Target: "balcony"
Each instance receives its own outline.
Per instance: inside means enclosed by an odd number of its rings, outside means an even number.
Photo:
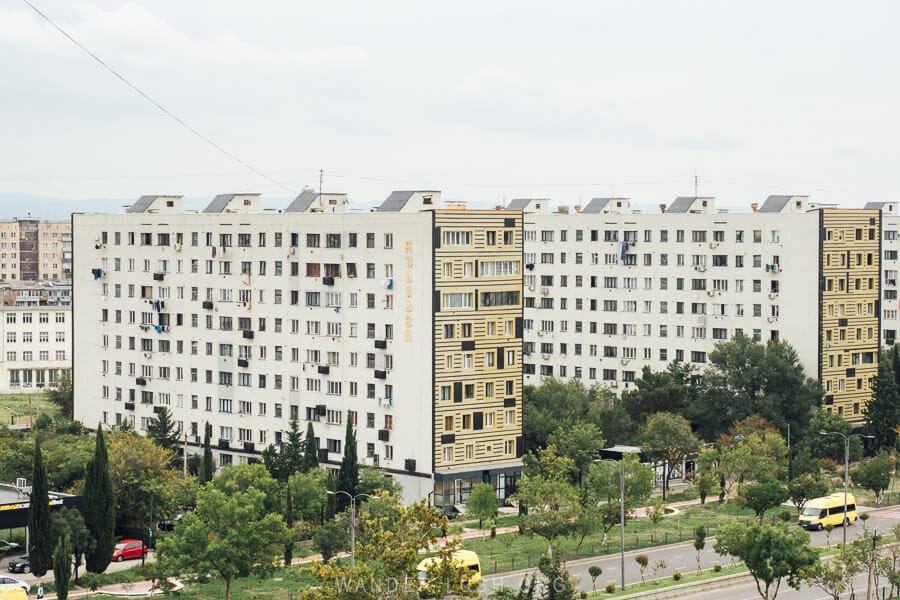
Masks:
[[[207,300],[202,302],[202,307],[205,309],[213,309],[214,305],[212,301]]]
[[[249,367],[249,363],[248,359],[242,358],[238,358],[237,363],[238,367],[242,367],[246,368]]]
[[[330,373],[330,367],[327,365],[319,365],[317,368],[317,372],[320,374],[327,375]]]
[[[243,330],[242,335],[244,339],[254,339],[254,331],[252,330]]]
[[[374,370],[374,377],[377,379],[386,379],[386,371],[382,370]]]

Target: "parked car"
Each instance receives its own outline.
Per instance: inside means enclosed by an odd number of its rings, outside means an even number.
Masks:
[[[22,550],[22,546],[20,544],[1,539],[0,540],[0,555],[10,554],[18,552]]]
[[[141,540],[127,539],[122,539],[116,545],[111,560],[120,562],[126,559],[135,559],[147,556],[147,546]]]
[[[184,517],[183,513],[178,513],[171,519],[162,520],[158,522],[157,527],[159,531],[173,531],[178,522]]]
[[[8,563],[8,570],[13,573],[29,573],[31,570],[29,554],[25,554],[19,557],[11,559]]]
[[[6,576],[0,576],[0,587],[5,588],[22,588],[27,594],[30,590],[31,585],[24,581],[14,578]]]

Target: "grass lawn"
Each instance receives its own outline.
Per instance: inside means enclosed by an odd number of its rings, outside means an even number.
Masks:
[[[46,393],[36,393],[32,394],[0,394],[0,425],[10,425],[13,419],[15,423],[22,424],[28,423],[29,407],[29,400],[31,403],[31,414],[35,418],[40,414],[46,413],[55,418],[59,413],[59,407],[48,400]]]
[[[717,528],[736,518],[754,519],[752,511],[740,508],[731,502],[725,504],[709,503],[705,506],[691,506],[683,509],[681,514],[665,517],[659,525],[655,526],[647,519],[630,519],[626,525],[626,550],[631,550],[693,539],[693,529],[700,525],[705,526],[709,535],[714,535]],[[512,534],[499,535],[493,540],[489,537],[464,540],[463,547],[477,552],[481,558],[484,574],[491,574],[535,566],[539,558],[547,549],[547,542],[543,537]],[[620,551],[619,528],[615,527],[608,533],[608,544],[604,546],[602,533],[587,536],[579,548],[577,539],[563,538],[557,541],[556,550],[564,561],[590,556],[599,556]],[[767,513],[767,519],[786,508],[779,507]]]

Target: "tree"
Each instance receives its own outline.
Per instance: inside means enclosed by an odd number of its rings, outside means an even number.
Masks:
[[[52,538],[57,544],[64,536],[68,536],[71,546],[75,569],[75,582],[78,583],[78,567],[84,554],[89,551],[96,545],[88,530],[81,514],[77,509],[63,508],[51,514],[51,530]]]
[[[696,398],[687,408],[688,416],[697,427],[698,433],[708,440],[713,440],[725,431],[734,422],[756,414],[773,423],[789,423],[793,431],[802,431],[808,422],[810,409],[817,405],[823,394],[819,384],[806,376],[794,349],[785,342],[770,342],[765,345],[755,342],[743,333],[738,333],[731,340],[718,343],[708,357],[709,364]]]
[[[323,560],[327,562],[338,553],[349,549],[349,537],[348,532],[349,522],[343,515],[338,518],[327,521],[315,530],[312,540],[314,548],[321,554]]]
[[[203,456],[198,475],[198,480],[201,485],[211,481],[215,473],[215,465],[211,448],[212,428],[212,423],[206,422],[204,431]]]
[[[359,480],[358,493],[364,493],[370,495],[375,495],[380,491],[386,492],[392,496],[400,496],[402,493],[402,486],[398,480],[386,473],[383,469],[374,466],[361,464],[359,470]]]
[[[900,425],[900,385],[895,377],[900,374],[895,372],[894,368],[900,368],[900,361],[896,345],[879,361],[878,374],[873,383],[872,396],[865,405],[864,413],[866,425],[865,430],[868,435],[875,436],[871,446],[877,450],[884,448],[893,448],[897,442],[898,436],[897,432]]]
[[[291,489],[293,511],[295,518],[312,523],[322,523],[326,504],[329,497],[326,493],[328,489],[327,481],[328,475],[324,469],[317,469],[309,472],[298,472],[289,478],[288,485]]]
[[[284,521],[286,526],[291,532],[289,539],[285,544],[284,549],[284,565],[289,568],[292,564],[294,539],[293,530],[294,522],[293,509],[293,505],[290,486],[286,484],[285,489],[285,500]]]
[[[603,572],[601,567],[597,565],[591,565],[588,570],[589,576],[591,577],[592,585],[592,589],[595,594],[596,592],[596,580]]]
[[[787,446],[784,438],[778,428],[758,415],[752,415],[735,423],[717,440],[716,447],[719,454],[718,465],[725,474],[730,484],[751,481],[758,481],[769,478],[781,478],[786,469]]]
[[[707,535],[707,532],[705,527],[701,525],[696,527],[694,530],[694,537],[693,546],[696,552],[697,571],[699,575],[701,571],[701,555],[706,545],[705,539]]]
[[[646,554],[640,553],[642,554],[637,554],[634,558],[639,567],[640,574],[641,578],[641,582],[643,585],[645,578],[645,572],[649,564],[649,558]]]
[[[620,522],[620,503],[621,489],[620,480],[623,470],[625,485],[625,515],[626,523],[631,516],[633,509],[650,496],[654,486],[654,477],[653,468],[640,464],[636,456],[630,455],[616,463],[604,461],[592,465],[585,483],[588,493],[588,503],[597,507],[602,528],[605,534]]]
[[[301,471],[308,472],[318,468],[318,449],[315,437],[314,429],[311,421],[308,423],[302,456]]]
[[[527,514],[520,515],[520,523],[525,531],[539,535],[548,540],[548,554],[552,555],[554,541],[560,536],[569,535],[575,531],[581,510],[579,489],[571,483],[571,475],[576,469],[573,461],[569,458],[557,456],[553,446],[548,446],[537,454],[526,457],[525,473],[520,481],[517,496],[519,502],[527,507]]]
[[[156,407],[157,411],[155,416],[150,419],[147,428],[147,436],[161,447],[173,453],[173,459],[179,445],[179,432],[176,424],[169,409],[165,405]]]
[[[171,506],[171,493],[175,488],[175,481],[181,479],[180,475],[171,469],[173,454],[156,444],[151,440],[133,431],[112,431],[109,436],[109,475],[112,480],[116,501],[117,524],[138,527],[146,527],[150,525],[148,521],[150,498],[153,497],[154,507],[163,512]]]
[[[719,471],[715,469],[710,468],[695,474],[693,480],[694,487],[697,489],[701,505],[705,505],[707,497],[715,491],[719,483]]]
[[[807,501],[811,499],[827,495],[830,489],[829,483],[820,477],[807,474],[803,474],[791,480],[788,486],[788,496],[796,508],[799,517]]]
[[[110,562],[116,541],[115,535],[116,515],[116,499],[109,469],[109,462],[104,434],[102,428],[98,426],[96,437],[94,457],[88,465],[83,490],[83,508],[82,512],[86,526],[95,542],[95,546],[86,552],[86,570],[93,573],[103,573]]]
[[[62,369],[58,377],[56,387],[50,390],[49,395],[49,400],[60,407],[62,415],[67,419],[72,420],[74,414],[73,409],[74,405],[73,400],[73,388],[72,381],[69,369]]]
[[[492,484],[488,483],[480,483],[472,487],[470,494],[467,501],[466,511],[468,516],[479,519],[479,529],[482,529],[484,520],[495,519],[498,514],[499,504],[496,492]]]
[[[579,480],[585,476],[593,463],[600,455],[605,443],[600,428],[592,423],[580,422],[558,428],[548,439],[548,444],[555,446],[557,453],[561,456],[571,458],[578,470]]]
[[[809,423],[808,434],[804,442],[809,448],[814,457],[828,459],[838,464],[843,464],[845,445],[844,439],[836,435],[820,435],[820,431],[831,432],[838,432],[848,436],[853,432],[853,426],[846,420],[836,413],[819,410],[812,417]],[[863,447],[859,436],[851,436],[849,442],[849,456],[851,463],[859,460],[863,454]]]
[[[57,541],[53,555],[53,563],[54,581],[58,600],[68,600],[69,583],[71,575],[72,555],[72,543],[67,532]]]
[[[271,476],[263,464],[231,464],[222,468],[219,473],[212,481],[212,485],[227,495],[231,495],[240,491],[246,491],[252,488],[264,493],[264,509],[266,513],[278,513],[282,512],[281,491],[278,483]]]
[[[761,524],[765,513],[769,509],[778,506],[784,502],[789,496],[787,487],[783,484],[775,480],[769,480],[767,481],[747,484],[740,487],[738,494],[738,500],[739,504],[753,510]]]
[[[225,581],[225,599],[230,600],[232,583],[235,578],[253,573],[265,574],[273,568],[272,556],[277,556],[291,535],[280,514],[265,513],[265,493],[254,488],[227,494],[212,486],[204,486],[198,493],[196,510],[185,514],[179,527],[159,543],[158,557],[164,569],[179,573],[215,573]]]
[[[34,464],[32,478],[30,498],[30,507],[28,513],[29,545],[28,549],[31,562],[31,571],[40,580],[52,566],[52,555],[53,551],[49,503],[49,493],[46,473],[43,463],[41,451],[40,439],[36,437],[34,448]]]
[[[826,561],[819,561],[803,572],[803,576],[808,585],[818,587],[834,600],[840,600],[852,586],[852,581],[861,571],[861,565],[854,553],[842,551],[830,560]]]
[[[358,493],[359,481],[359,467],[357,455],[357,442],[356,435],[353,425],[350,411],[348,411],[344,447],[344,451],[337,482],[337,490],[347,492],[350,496],[354,496]],[[349,506],[350,501],[346,494],[338,494],[336,499],[337,509],[340,513]]]
[[[643,422],[648,416],[658,412],[665,412],[683,415],[685,408],[691,401],[695,393],[691,380],[693,369],[691,365],[675,360],[670,363],[664,371],[653,371],[648,365],[643,367],[641,377],[635,381],[635,388],[622,392],[622,401],[626,411],[634,421]]]
[[[699,447],[699,440],[692,434],[690,424],[682,416],[665,413],[656,413],[649,417],[642,433],[642,450],[655,462],[663,465],[663,499],[665,499],[672,465],[681,461],[689,454],[697,451]]]
[[[884,491],[890,486],[891,480],[895,467],[895,462],[888,453],[882,452],[877,456],[861,463],[857,468],[852,471],[852,476],[854,483],[873,492],[876,507],[880,505]]]
[[[303,457],[304,449],[303,436],[300,432],[297,418],[292,418],[289,423],[289,429],[281,450],[277,451],[273,445],[269,445],[263,453],[263,461],[271,476],[283,484],[292,475],[296,472],[303,470],[304,464]]]
[[[544,582],[543,588],[545,589],[544,600],[573,600],[576,596],[575,582],[563,563],[560,560],[558,556],[553,556],[545,555],[540,558],[538,566],[538,570],[541,575]]]
[[[798,529],[788,529],[783,526],[771,526],[760,524],[748,524],[738,521],[732,521],[716,531],[715,551],[722,555],[731,555],[743,561],[756,582],[757,591],[763,600],[775,600],[783,580],[792,588],[798,589],[807,570],[817,562],[819,557],[818,550],[809,546],[810,537],[805,531]]]

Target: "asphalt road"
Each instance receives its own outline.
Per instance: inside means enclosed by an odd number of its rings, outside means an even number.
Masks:
[[[18,579],[25,581],[34,586],[37,581],[37,577],[30,573],[26,574],[18,573],[11,573],[8,571],[7,564],[10,558],[15,558],[16,554],[11,556],[3,556],[0,560],[0,573]],[[111,562],[106,571],[108,573],[126,570],[141,565],[140,559],[126,560],[120,562]],[[52,581],[53,575],[51,569],[43,578],[44,581]],[[149,562],[154,560],[154,555],[151,550],[146,560]],[[84,573],[84,565],[79,566],[79,574]]]
[[[626,586],[641,582],[641,573],[633,556],[642,553],[648,554],[651,565],[662,559],[668,563],[667,569],[659,571],[658,576],[670,577],[676,570],[685,573],[697,570],[697,554],[690,542],[625,553],[625,574]],[[597,578],[596,586],[599,591],[609,582],[614,582],[618,588],[621,582],[620,567],[620,558],[617,554],[611,557],[583,559],[566,563],[570,573],[579,580],[578,589],[592,591],[592,583],[588,570],[591,565],[599,565],[604,572]],[[866,527],[885,531],[900,521],[900,506],[871,512]],[[490,591],[504,586],[518,589],[523,579],[536,569],[485,577],[485,588]],[[730,557],[716,554],[713,550],[714,539],[707,539],[707,544],[700,557],[701,568],[711,568],[717,563],[725,566],[731,563]],[[752,580],[749,587],[742,584],[728,589],[727,595],[732,600],[754,597],[759,598]],[[811,545],[825,547],[829,542],[826,532],[811,531]],[[820,598],[824,595],[818,590],[818,595],[808,595],[792,590],[782,590],[778,596],[804,598]],[[689,597],[714,599],[723,597],[723,592],[720,588],[717,592],[699,593]],[[852,540],[863,528],[860,521],[848,528],[848,540]],[[841,528],[835,528],[830,535],[830,545],[841,541]],[[652,572],[649,566],[643,576],[648,579],[652,577]],[[733,596],[733,589],[735,594],[748,591],[747,595]]]

